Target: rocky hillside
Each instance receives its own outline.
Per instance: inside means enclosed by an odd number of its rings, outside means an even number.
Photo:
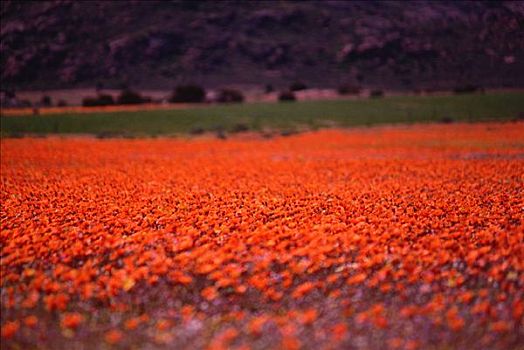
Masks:
[[[99,85],[106,87],[118,87],[125,84],[141,88],[170,88],[176,84],[192,82],[211,87],[226,85],[262,85],[285,86],[294,81],[303,81],[307,86],[334,87],[343,83],[390,89],[449,88],[472,83],[486,87],[523,87],[524,81],[524,2],[356,2],[342,1],[300,2],[152,1],[58,1],[36,2],[2,0],[1,5],[1,76],[3,88],[30,89],[84,87]]]

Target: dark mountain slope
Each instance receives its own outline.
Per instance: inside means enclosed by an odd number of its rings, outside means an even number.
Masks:
[[[309,2],[218,2],[60,1],[40,2],[18,1],[1,1],[1,70],[2,86],[12,88],[55,88],[93,86],[98,83],[115,87],[125,84],[146,88],[169,88],[180,82],[194,82],[209,86],[229,84],[260,84],[287,85],[293,81],[300,80],[311,86],[335,86],[344,82],[366,86],[399,89],[425,88],[451,88],[459,85],[474,84],[489,87],[523,87],[524,81],[524,4],[520,2],[361,2],[339,1]]]

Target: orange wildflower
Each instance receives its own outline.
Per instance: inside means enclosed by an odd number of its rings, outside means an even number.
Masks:
[[[84,317],[81,314],[77,313],[68,313],[63,315],[61,322],[61,326],[64,328],[76,329],[83,321]]]
[[[292,294],[292,297],[296,299],[299,298],[303,297],[303,296],[311,291],[315,286],[315,284],[311,282],[306,282],[296,287]]]
[[[118,343],[122,340],[123,336],[122,332],[118,330],[114,329],[107,332],[104,337],[105,341],[110,344],[114,344],[113,345]]]
[[[339,341],[343,339],[347,334],[348,332],[348,328],[346,324],[342,323],[337,323],[332,329],[332,333],[335,340]]]
[[[491,324],[490,325],[490,330],[492,331],[501,333],[510,331],[511,330],[511,326],[508,322],[502,321],[498,321]]]
[[[251,334],[259,335],[261,332],[263,327],[266,323],[268,320],[268,318],[264,316],[259,316],[259,317],[252,319],[249,323],[248,328]]]
[[[218,293],[215,287],[210,286],[205,288],[204,288],[201,293],[202,296],[209,301],[211,301],[218,297],[219,294]]]
[[[17,332],[20,326],[18,321],[12,321],[4,324],[1,328],[1,334],[2,338],[7,339],[9,339],[13,337]]]
[[[314,309],[309,309],[305,311],[300,315],[300,322],[304,324],[305,325],[309,325],[313,323],[317,318],[318,314],[316,310]]]
[[[58,316],[64,337],[76,336],[71,330],[81,326],[86,339],[121,318],[123,330],[146,332],[152,341],[169,348],[177,344],[179,334],[210,338],[210,345],[225,348],[239,345],[299,348],[303,335],[317,347],[354,347],[356,339],[348,332],[354,327],[365,338],[377,335],[382,345],[407,349],[437,347],[421,335],[391,333],[382,329],[409,329],[418,326],[431,331],[447,327],[464,347],[481,345],[487,348],[509,345],[524,316],[521,287],[524,282],[524,234],[522,230],[522,140],[524,123],[506,123],[438,125],[306,132],[291,137],[263,140],[232,137],[228,140],[163,138],[154,139],[34,138],[1,138],[0,242],[1,246],[2,335],[7,347],[38,347],[38,337],[25,337],[25,332],[42,331]],[[122,332],[114,329],[92,343],[93,348],[124,341]],[[93,310],[89,323],[72,310]],[[484,340],[465,337],[486,331]],[[126,316],[135,313],[134,304],[145,314],[135,317]],[[17,335],[19,326],[34,327]],[[396,336],[416,336],[417,340],[401,339]],[[237,326],[249,334],[239,337]],[[380,344],[367,338],[362,344]],[[61,346],[48,338],[49,346]]]
[[[126,321],[125,324],[124,323],[126,329],[130,330],[134,330],[140,325],[141,321],[142,320],[138,317],[134,317]]]
[[[30,315],[24,318],[24,324],[28,327],[32,328],[36,326],[38,323],[38,319],[37,317],[33,315]]]
[[[168,329],[172,326],[172,322],[168,320],[162,319],[160,320],[158,320],[156,324],[156,328],[161,331],[167,330]]]
[[[356,285],[361,283],[366,280],[367,276],[365,273],[360,273],[358,274],[353,276],[348,279],[347,282],[350,285]]]

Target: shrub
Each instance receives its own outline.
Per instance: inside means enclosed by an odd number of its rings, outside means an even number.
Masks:
[[[285,92],[281,92],[278,97],[279,101],[295,101],[296,99],[296,98],[295,94],[291,91],[283,91]]]
[[[337,90],[338,94],[343,95],[358,95],[361,91],[361,89],[359,87],[346,84],[339,86]]]
[[[289,91],[299,91],[307,89],[307,86],[302,82],[295,82],[291,84],[289,89],[291,90]]]
[[[280,131],[280,135],[285,137],[287,136],[291,136],[299,133],[297,132],[299,131],[292,129],[284,129]]]
[[[62,99],[57,102],[57,106],[62,107],[64,107],[68,105],[66,101]]]
[[[16,104],[20,107],[32,107],[32,102],[28,100],[21,100]]]
[[[116,133],[115,133],[111,131],[103,131],[99,132],[94,136],[98,139],[105,139],[112,138],[116,136]]]
[[[8,98],[12,99],[16,98],[16,94],[15,90],[5,90],[5,94],[6,98]]]
[[[205,90],[199,86],[193,85],[186,85],[182,86],[177,86],[169,102],[180,103],[196,103],[203,102],[205,98]]]
[[[95,90],[98,92],[102,91],[103,87],[104,89],[104,84],[102,82],[98,81],[95,86]]]
[[[384,96],[384,92],[381,90],[375,89],[377,90],[371,90],[370,93],[370,97],[373,98],[380,98]]]
[[[456,94],[462,94],[479,92],[483,92],[483,88],[482,88],[479,86],[471,84],[468,84],[464,85],[458,86],[453,89],[453,92]]]
[[[428,94],[432,94],[437,92],[440,90],[436,87],[428,87],[423,90],[423,91]]]
[[[232,89],[224,89],[219,92],[217,99],[218,102],[227,103],[239,103],[244,101],[244,97],[242,93],[240,91]]]
[[[151,101],[150,99],[142,97],[138,92],[133,91],[129,89],[124,89],[118,97],[117,100],[117,104],[124,105],[128,105],[141,104],[146,103]]]
[[[189,133],[192,135],[200,135],[204,133],[205,131],[205,129],[201,127],[195,127],[191,129],[190,128]]]
[[[227,139],[227,134],[225,129],[223,125],[217,125],[211,128],[213,129],[211,130],[215,131],[217,138],[222,139]]]
[[[96,97],[87,97],[82,100],[82,105],[86,107],[99,106],[103,106],[114,105],[114,100],[112,96],[110,95],[101,94]]]
[[[23,138],[25,137],[24,133],[20,132],[12,131],[14,132],[6,132],[6,136],[12,138]]]
[[[47,107],[51,106],[52,105],[52,101],[50,96],[47,95],[43,95],[41,99],[41,105]]]
[[[244,132],[249,131],[249,127],[247,124],[243,123],[238,123],[234,125],[231,131],[234,133]]]

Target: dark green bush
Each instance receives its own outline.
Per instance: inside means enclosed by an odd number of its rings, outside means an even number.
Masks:
[[[285,92],[281,92],[278,97],[279,101],[289,102],[291,101],[295,101],[296,99],[296,98],[295,94],[291,91],[283,91]]]
[[[377,90],[371,90],[370,93],[370,97],[373,98],[380,98],[384,96],[384,92],[381,90],[375,89]]]
[[[99,106],[104,106],[115,105],[114,100],[112,96],[110,95],[101,94],[96,97],[87,97],[82,100],[82,105],[86,107]]]
[[[137,92],[133,91],[129,89],[124,89],[118,97],[117,100],[117,104],[122,105],[130,105],[141,104],[151,102],[151,99],[143,97]]]
[[[240,91],[232,89],[224,89],[219,92],[217,99],[218,102],[227,103],[240,103],[244,101],[244,96]]]
[[[361,89],[359,87],[351,85],[345,84],[340,86],[339,86],[337,90],[338,94],[343,95],[358,95],[361,91]]]
[[[243,132],[249,131],[249,126],[247,124],[243,123],[238,123],[234,125],[231,131],[234,133]]]
[[[52,101],[50,96],[47,95],[43,95],[41,99],[41,105],[47,107],[51,106],[52,105]]]
[[[483,88],[477,85],[469,84],[464,85],[458,86],[453,89],[453,92],[456,94],[463,94],[479,92],[483,92],[484,90]]]
[[[299,133],[298,132],[298,131],[294,129],[284,129],[280,131],[280,135],[285,137],[287,136],[291,136]]]
[[[301,82],[295,82],[291,84],[289,88],[291,92],[292,91],[299,91],[307,89],[307,87],[305,83]]]
[[[190,128],[189,133],[192,135],[200,135],[204,133],[205,131],[205,129],[201,127],[195,127],[191,129]]]
[[[201,87],[194,85],[185,85],[176,87],[171,98],[170,97],[170,102],[177,103],[199,103],[205,101],[205,90]]]

